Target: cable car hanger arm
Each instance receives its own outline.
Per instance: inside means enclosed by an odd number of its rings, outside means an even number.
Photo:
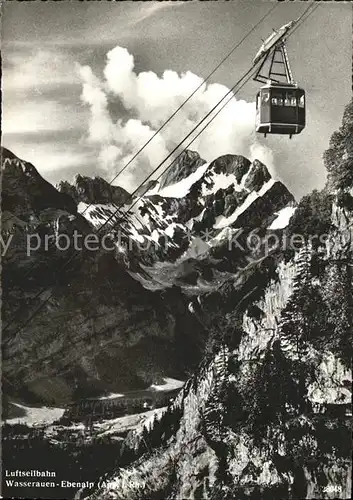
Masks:
[[[284,83],[292,85],[294,84],[292,73],[284,39],[282,37],[281,41],[277,42],[275,46],[268,50],[263,56],[263,60],[256,73],[253,80],[262,83],[274,82],[277,83]],[[285,77],[285,81],[279,80],[273,76],[281,76]],[[262,73],[267,62],[269,62],[269,66],[266,72]],[[280,66],[281,69],[275,70],[274,65]],[[280,54],[280,59],[276,59],[276,54]]]

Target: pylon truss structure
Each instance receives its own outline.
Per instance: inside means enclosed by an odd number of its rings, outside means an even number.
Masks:
[[[256,81],[263,83],[273,83],[282,84],[280,83],[294,84],[293,78],[286,47],[284,39],[267,52],[253,79]]]

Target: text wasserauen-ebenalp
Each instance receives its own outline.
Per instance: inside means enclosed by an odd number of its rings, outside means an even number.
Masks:
[[[9,487],[54,487],[56,486],[55,482],[51,481],[42,481],[38,478],[56,478],[56,472],[47,470],[43,471],[37,470],[5,470],[6,486]],[[17,478],[26,479],[23,481],[18,481]]]
[[[65,480],[57,481],[43,481],[38,478],[56,478],[56,472],[52,471],[26,470],[5,470],[5,482],[7,487],[18,488],[30,487],[37,488],[53,488],[57,487],[66,488],[93,488],[94,482],[89,481],[75,482]],[[16,480],[19,478],[26,478],[23,480]]]

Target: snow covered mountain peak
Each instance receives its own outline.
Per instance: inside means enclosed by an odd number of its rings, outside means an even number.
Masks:
[[[3,150],[3,162],[5,179],[12,192],[22,193],[21,203],[7,197],[7,190],[4,191],[4,208],[22,220],[42,209],[58,209],[77,216],[77,221],[88,230],[109,235],[113,243],[116,259],[146,288],[163,288],[172,286],[177,283],[184,285],[185,276],[191,274],[192,278],[186,278],[187,285],[209,287],[209,281],[216,283],[214,273],[227,266],[227,262],[235,258],[235,249],[230,246],[232,237],[240,231],[246,235],[255,229],[279,231],[285,227],[294,211],[294,198],[283,183],[272,178],[266,166],[257,159],[252,162],[243,156],[229,154],[219,157],[208,164],[196,151],[185,151],[157,181],[152,181],[132,196],[119,186],[113,186],[100,177],[93,178],[77,175],[73,184],[66,181],[60,183],[57,190],[41,177],[34,166],[19,159],[9,151]],[[208,271],[198,269],[201,261],[206,262]],[[215,256],[220,257],[221,266],[215,264]],[[240,255],[240,261],[247,255]]]
[[[104,231],[110,233],[116,243],[117,255],[122,254],[124,263],[129,262],[129,269],[135,278],[141,281],[145,287],[163,287],[175,284],[175,269],[191,259],[197,260],[211,258],[213,254],[231,243],[225,234],[233,234],[238,230],[248,233],[255,229],[268,229],[274,223],[273,230],[281,229],[285,227],[294,211],[294,198],[283,183],[272,178],[266,166],[257,159],[252,162],[243,156],[226,154],[207,164],[196,152],[186,151],[150,189],[141,190],[139,196],[131,197],[127,204],[110,203],[79,203],[78,210],[95,229],[100,230],[104,225]],[[150,280],[145,280],[145,272],[158,278]],[[159,279],[162,268],[163,279]],[[185,169],[181,161],[185,160]]]

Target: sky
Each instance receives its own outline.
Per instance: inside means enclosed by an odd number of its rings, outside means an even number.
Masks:
[[[76,174],[102,176],[109,182],[226,55],[275,3],[264,0],[165,1],[125,2],[63,0],[54,2],[7,2],[2,5],[3,19],[2,33],[3,91],[2,144],[20,157],[33,163],[43,176],[54,184],[62,180],[72,181]],[[255,96],[260,84],[250,80],[190,147],[199,152],[207,162],[222,154],[242,154],[252,159],[257,158],[267,164],[272,174],[287,185],[297,199],[326,183],[322,156],[332,132],[340,126],[344,107],[351,98],[352,8],[348,3],[322,3],[288,40],[287,47],[295,81],[307,91],[307,126],[301,134],[292,138],[274,135],[264,138],[254,132]],[[274,11],[245,41],[149,145],[115,182],[132,191],[173,149],[249,68],[262,42],[275,29],[300,16],[309,2],[278,2]]]

